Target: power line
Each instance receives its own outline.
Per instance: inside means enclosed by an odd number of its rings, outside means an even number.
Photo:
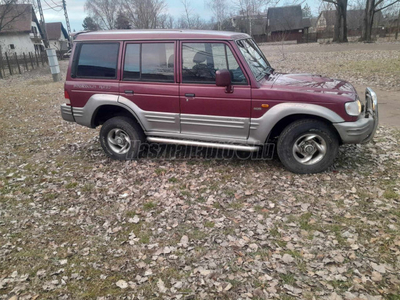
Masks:
[[[54,5],[58,6],[62,6],[62,3],[56,4],[58,3],[56,3],[52,0],[50,1],[53,2]]]
[[[44,8],[43,11],[45,11],[52,10],[58,12],[60,12],[64,9],[62,7],[59,9],[58,10],[52,7],[48,7],[50,8]]]
[[[56,8],[57,7],[62,8],[58,11],[61,11],[63,8],[60,6],[58,6],[54,7],[49,4],[46,0],[43,1],[47,4],[48,8],[45,9],[47,10],[48,9],[52,9],[56,11],[57,11]]]

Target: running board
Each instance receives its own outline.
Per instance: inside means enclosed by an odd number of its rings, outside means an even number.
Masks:
[[[187,140],[171,139],[167,138],[151,137],[147,137],[147,141],[151,142],[167,144],[173,144],[191,146],[198,146],[214,148],[225,149],[243,151],[251,152],[255,152],[259,150],[259,146],[249,146],[230,144],[214,143],[210,142],[206,142]]]

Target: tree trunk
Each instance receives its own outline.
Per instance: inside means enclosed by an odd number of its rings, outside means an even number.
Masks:
[[[347,33],[347,0],[343,3],[342,12],[342,20],[341,18],[342,24],[341,29],[342,31],[340,35],[340,41],[341,43],[348,42]]]
[[[341,22],[340,21],[341,17],[339,11],[339,7],[337,7],[335,17],[336,18],[335,21],[334,31],[333,42],[339,42],[340,38],[340,26]]]
[[[336,17],[334,29],[334,33],[333,42],[341,43],[348,42],[347,35],[347,24],[346,20],[347,10],[347,0],[339,0],[337,4],[336,5]]]
[[[373,20],[375,12],[375,0],[367,0],[366,5],[366,7],[364,17],[363,35],[362,40],[365,42],[372,42],[372,34]]]
[[[400,28],[400,8],[399,11],[397,22],[397,26],[395,36],[396,41],[398,39],[398,35]]]

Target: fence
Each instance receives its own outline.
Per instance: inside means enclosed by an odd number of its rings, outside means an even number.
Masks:
[[[291,31],[273,32],[269,37],[265,34],[252,37],[259,43],[285,43],[291,41],[296,43],[300,43],[331,42],[333,38],[334,34],[333,28],[332,30],[328,30],[313,32],[307,32],[301,33],[297,31]],[[373,40],[379,37],[384,37],[393,35],[394,38],[396,30],[389,31],[388,29],[377,28],[373,28],[372,33]],[[358,41],[362,34],[362,29],[348,29],[347,34],[349,41]]]
[[[18,56],[16,53],[10,53],[4,52],[6,53],[0,53],[0,79],[1,79],[9,75],[22,74],[23,72],[32,70],[42,65],[48,64],[47,56],[45,52],[36,53],[30,52],[26,54],[24,53]]]

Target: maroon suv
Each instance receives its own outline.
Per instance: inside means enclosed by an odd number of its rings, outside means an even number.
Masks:
[[[298,173],[322,172],[332,164],[338,152],[339,145],[349,143],[365,143],[373,138],[378,124],[378,113],[377,96],[370,88],[366,89],[365,99],[360,100],[352,84],[345,81],[307,74],[284,74],[275,72],[259,48],[249,35],[234,32],[172,30],[131,30],[127,31],[106,31],[83,33],[77,36],[70,60],[65,86],[66,103],[61,106],[62,119],[93,128],[102,125],[100,133],[101,144],[108,157],[123,160],[136,158],[142,142],[169,143],[256,152],[267,143],[276,142],[278,156],[288,170]]]

